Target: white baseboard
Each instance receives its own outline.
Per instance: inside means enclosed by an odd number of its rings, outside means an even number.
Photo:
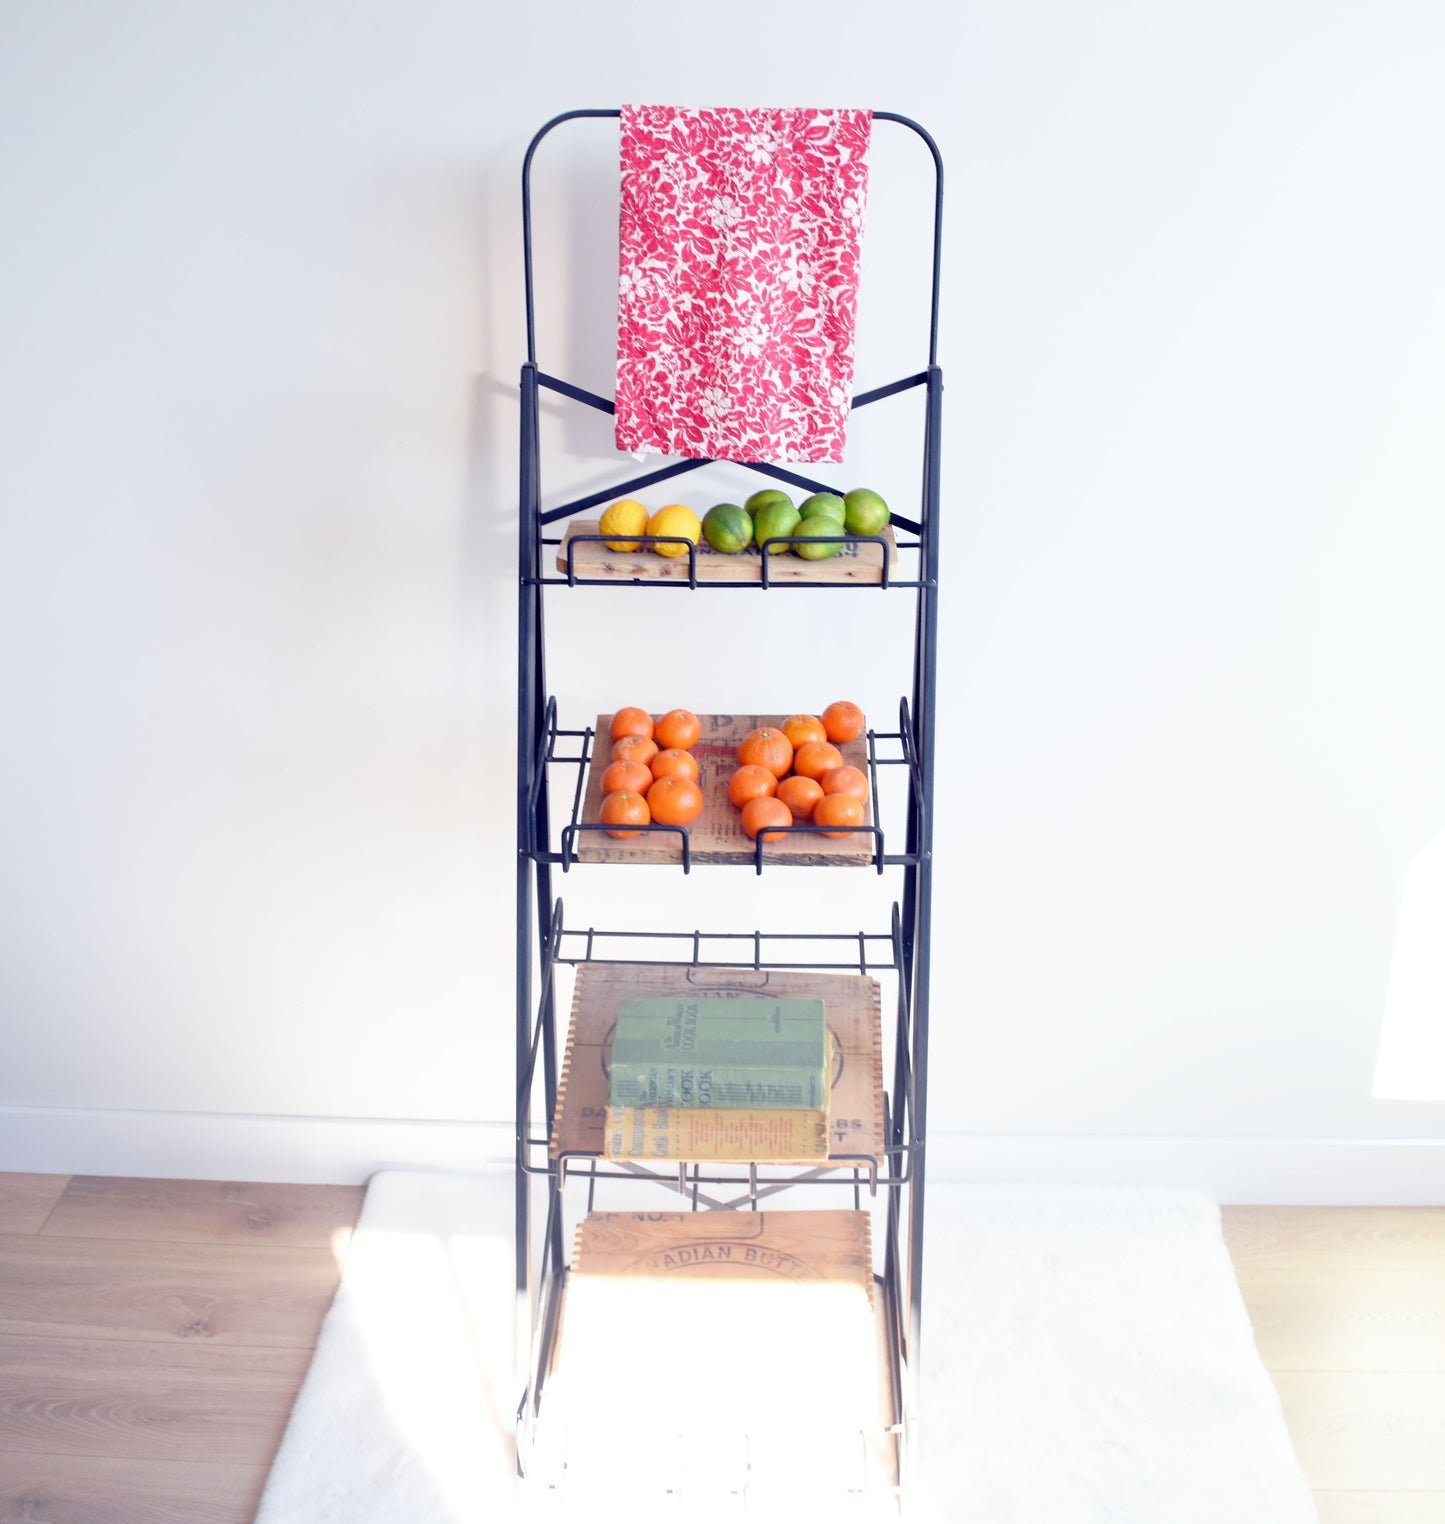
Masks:
[[[1042,1182],[1168,1186],[1201,1190],[1217,1202],[1232,1204],[1331,1205],[1445,1205],[1445,1138],[1408,1139],[1223,1137],[1117,1135],[1019,1135],[945,1134],[928,1141],[928,1178],[953,1181]]]
[[[361,1183],[381,1169],[472,1171],[512,1160],[512,1127],[505,1123],[0,1107],[0,1171],[342,1184]],[[1355,1139],[1068,1135],[952,1134],[936,1135],[927,1146],[928,1177],[940,1181],[1058,1182],[1189,1187],[1225,1203],[1402,1205],[1445,1204],[1445,1139]]]
[[[0,1170],[48,1173],[357,1185],[384,1168],[471,1172],[514,1158],[513,1129],[509,1124],[435,1121],[116,1110],[0,1107]]]

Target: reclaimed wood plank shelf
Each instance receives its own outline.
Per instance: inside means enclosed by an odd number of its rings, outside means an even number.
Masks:
[[[691,750],[699,768],[699,782],[704,798],[702,814],[688,827],[691,862],[706,864],[753,864],[757,848],[742,828],[740,811],[731,803],[727,786],[737,766],[736,749],[752,728],[780,727],[785,715],[698,715],[702,734]],[[778,840],[763,843],[768,861],[797,866],[868,865],[874,858],[872,801],[866,801],[864,826],[845,838],[830,837],[819,831],[787,832]],[[624,840],[612,839],[604,830],[576,830],[574,856],[583,863],[682,863],[682,838],[678,830],[652,830]],[[601,778],[610,762],[607,740],[611,715],[598,715],[593,734],[598,740],[591,759],[580,818],[583,825],[598,823],[603,794]],[[839,746],[845,762],[868,773],[867,742],[861,738]]]
[[[673,557],[659,555],[643,544],[634,552],[615,552],[599,539],[585,538],[599,534],[598,521],[584,519],[571,522],[556,559],[557,570],[583,580],[636,581],[688,581],[692,575],[688,553]],[[880,585],[886,556],[889,580],[894,580],[898,563],[898,547],[892,528],[886,526],[879,537],[845,542],[836,556],[814,561],[787,554],[770,554],[767,573],[770,583],[798,583]],[[697,582],[740,581],[763,582],[763,555],[756,546],[738,554],[720,553],[703,540],[696,547],[696,578]]]
[[[828,1160],[806,1160],[809,1167],[857,1167],[861,1159],[871,1160],[875,1174],[886,1150],[879,984],[869,976],[804,971],[734,969],[682,964],[633,964],[594,962],[578,968],[549,1149],[551,1159],[599,1157],[603,1152],[611,1042],[621,1002],[628,997],[693,995],[712,993],[822,1000],[832,1043],[832,1070]],[[663,1166],[662,1173],[676,1175],[676,1165]]]
[[[562,1415],[559,1466],[566,1490],[606,1489],[624,1475],[635,1507],[666,1500],[668,1487],[681,1490],[706,1517],[706,1491],[746,1493],[751,1505],[796,1491],[799,1468],[856,1494],[889,1489],[896,1483],[896,1452],[890,1436],[892,1377],[881,1290],[872,1270],[871,1224],[865,1211],[831,1210],[710,1213],[591,1211],[577,1227],[549,1381]],[[638,1327],[748,1329],[746,1349],[735,1358],[674,1361],[662,1380],[649,1362],[636,1360]],[[595,1423],[597,1391],[606,1391],[609,1414],[626,1422]],[[681,1475],[657,1465],[660,1445]]]

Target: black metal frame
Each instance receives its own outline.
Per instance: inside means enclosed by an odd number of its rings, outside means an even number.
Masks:
[[[770,580],[765,554],[761,581],[697,581],[695,547],[687,544],[688,579],[608,582],[576,576],[569,550],[566,574],[544,572],[545,527],[670,478],[714,464],[705,458],[671,463],[544,511],[541,504],[538,392],[544,389],[609,414],[614,402],[540,370],[536,358],[531,188],[532,163],[539,145],[558,125],[580,119],[620,117],[617,108],[567,111],[546,123],[531,139],[522,169],[527,360],[521,371],[516,999],[516,1284],[533,1324],[531,1368],[518,1422],[529,1426],[538,1415],[567,1268],[562,1229],[562,1190],[568,1178],[587,1178],[589,1208],[598,1179],[665,1179],[689,1194],[693,1207],[757,1209],[759,1198],[799,1185],[886,1191],[885,1260],[880,1282],[894,1362],[895,1424],[906,1472],[908,1421],[917,1408],[921,1330],[931,944],[932,848],[942,375],[937,362],[944,168],[936,144],[919,123],[890,112],[874,112],[874,122],[893,122],[917,134],[933,157],[935,182],[930,330],[927,369],[854,397],[854,409],[921,387],[926,388],[921,499],[917,519],[894,512],[891,523],[916,537],[897,548],[918,558],[913,577],[890,576],[886,546],[881,587],[916,597],[913,678],[896,733],[867,733],[874,822],[879,822],[877,768],[895,762],[906,765],[909,784],[904,851],[887,851],[881,822],[873,827],[872,866],[902,872],[902,893],[886,933],[786,934],[568,930],[552,890],[552,867],[568,872],[578,860],[577,839],[591,828],[578,817],[593,731],[559,728],[555,701],[546,695],[543,628],[544,590],[550,586],[796,589],[843,585]],[[685,1166],[667,1175],[645,1167],[610,1169],[593,1157],[549,1158],[549,1137],[558,1091],[556,968],[597,959],[599,944],[623,947],[633,937],[677,943],[688,956],[634,960],[758,968],[891,969],[898,986],[884,1158],[840,1161],[825,1169]],[[558,764],[578,767],[569,821],[553,844],[549,773]],[[814,962],[774,957],[789,940],[857,949],[836,961]],[[534,1274],[530,1188],[538,1176],[548,1179],[549,1194],[539,1262]],[[747,462],[758,474],[812,492],[832,488],[769,462]],[[652,827],[680,839],[678,860],[685,874],[695,866],[686,828]],[[543,1107],[546,1131],[533,1135],[533,1099]],[[704,1196],[701,1187],[736,1189],[735,1200]],[[879,756],[879,740],[897,741],[902,756]],[[758,840],[754,868],[761,874],[769,858]],[[563,740],[580,742],[577,756],[558,754]],[[870,943],[887,946],[887,959],[869,959]],[[713,942],[734,957],[703,956]],[[883,543],[877,536],[844,536],[851,541]]]
[[[544,1041],[543,1014],[558,966],[597,962],[758,971],[773,969],[855,972],[865,976],[892,975],[896,981],[894,1028],[901,1034],[904,1065],[889,1096],[901,1098],[905,1118],[916,1108],[916,1087],[911,1062],[912,993],[904,976],[902,922],[899,906],[894,904],[888,933],[685,932],[565,928],[562,900],[553,906],[551,942],[542,949],[544,995],[528,1041],[520,1089],[532,1090]],[[594,1182],[600,1179],[646,1178],[692,1190],[696,1207],[698,1185],[747,1186],[746,1196],[728,1203],[709,1201],[710,1206],[756,1205],[758,1199],[801,1184],[850,1185],[858,1202],[865,1177],[869,1193],[910,1184],[916,1155],[910,1144],[887,1143],[881,1156],[830,1154],[827,1166],[718,1165],[719,1173],[703,1175],[698,1165],[665,1171],[614,1161],[609,1169],[596,1154],[564,1153],[552,1159],[552,1139],[547,1133],[527,1136],[527,1153],[520,1166],[526,1174],[550,1176],[563,1185],[570,1169]],[[667,944],[675,950],[671,956],[645,958],[627,957],[627,944],[642,941]],[[792,956],[780,956],[782,944],[799,944]],[[711,955],[712,944],[720,944],[720,955]]]

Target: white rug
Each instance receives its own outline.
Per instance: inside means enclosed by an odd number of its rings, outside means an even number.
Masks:
[[[1213,1202],[1191,1192],[1058,1186],[928,1186],[920,1485],[927,1524],[1295,1524],[1318,1524],[1316,1511],[1294,1455],[1276,1393],[1260,1361]]]
[[[934,1524],[1318,1524],[1270,1383],[1259,1361],[1213,1205],[1192,1192],[929,1184],[920,1473],[908,1515]],[[513,1418],[520,1390],[514,1371],[511,1173],[485,1177],[386,1172],[373,1179],[339,1291],[265,1491],[256,1524],[507,1524],[534,1516],[513,1480]]]

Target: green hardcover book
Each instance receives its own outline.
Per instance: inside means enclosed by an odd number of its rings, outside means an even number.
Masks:
[[[671,1106],[687,1108],[826,1108],[828,1101],[828,1040],[823,1001],[743,996],[701,996],[624,999],[620,1007],[612,1046],[609,1100],[614,1107]]]

